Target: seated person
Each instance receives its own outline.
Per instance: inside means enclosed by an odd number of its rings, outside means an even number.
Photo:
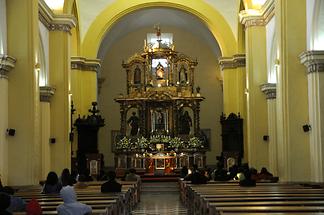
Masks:
[[[15,212],[20,212],[25,211],[26,203],[23,199],[17,196],[14,196],[15,191],[14,190],[12,187],[6,186],[4,187],[3,187],[2,191],[10,196],[10,207],[6,210],[12,213]]]
[[[58,206],[57,209],[58,215],[80,215],[91,214],[92,212],[92,208],[89,206],[85,204],[78,202],[77,199],[76,194],[72,186],[66,185],[68,186],[63,187],[60,192],[60,196],[62,197],[64,203]]]
[[[34,198],[32,198],[28,203],[26,206],[26,214],[29,215],[41,215],[42,213],[42,209],[38,201]]]
[[[180,172],[180,178],[185,178],[188,174],[188,170],[187,166],[183,166]]]
[[[62,186],[59,182],[59,180],[57,174],[54,172],[49,172],[45,183],[43,189],[42,193],[48,194],[53,193],[59,193],[62,187]]]
[[[82,174],[78,176],[78,180],[76,184],[74,184],[74,188],[81,189],[88,187],[88,184],[86,182],[86,176],[83,174]]]
[[[101,191],[102,193],[111,192],[121,192],[121,189],[122,185],[116,181],[116,173],[114,171],[110,171],[107,173],[108,181],[104,183],[103,183],[101,187]]]
[[[7,212],[7,208],[9,208],[10,204],[10,196],[8,194],[1,192],[0,193],[0,214],[3,215],[9,215],[13,214],[8,211]]]
[[[204,174],[206,173],[203,171],[199,171],[198,166],[195,164],[194,163],[192,173],[188,175],[183,179],[186,181],[191,181],[192,184],[203,184],[207,183],[208,179]]]
[[[256,181],[251,178],[251,172],[250,170],[246,170],[245,172],[244,170],[244,178],[243,176],[239,183],[240,186],[245,187],[252,187],[256,186]]]
[[[268,171],[265,167],[263,167],[258,175],[258,179],[261,180],[271,180],[273,178],[273,174],[272,174],[269,172]]]
[[[131,168],[125,178],[125,181],[141,181],[141,177],[140,176],[136,174],[136,170],[133,168]]]

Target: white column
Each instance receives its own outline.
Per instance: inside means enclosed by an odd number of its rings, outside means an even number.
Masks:
[[[0,0],[0,55],[3,55],[7,53],[7,31],[6,14],[6,0]]]
[[[261,89],[263,93],[265,93],[267,101],[268,111],[268,142],[269,148],[268,146],[269,152],[269,169],[276,177],[278,174],[278,159],[277,152],[278,154],[277,147],[277,134],[276,129],[277,131],[276,120],[276,84],[270,83],[265,84],[261,85]]]
[[[308,90],[309,112],[309,121],[311,128],[309,133],[310,137],[310,159],[311,181],[320,182],[324,182],[324,166],[323,162],[324,156],[324,148],[323,144],[324,136],[324,72],[324,51],[305,51],[300,56],[301,62],[307,67],[308,73]]]

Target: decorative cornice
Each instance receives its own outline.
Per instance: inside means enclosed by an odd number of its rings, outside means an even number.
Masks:
[[[246,28],[253,26],[265,26],[271,19],[274,15],[275,11],[275,5],[274,0],[267,0],[260,10],[251,9],[240,11],[239,16],[240,21],[245,27]]]
[[[52,10],[48,7],[44,0],[40,0],[39,3],[39,20],[46,26],[48,30],[53,31],[63,31],[71,33],[71,29],[75,27],[77,22],[76,18],[72,15],[66,14],[54,14]]]
[[[274,83],[268,83],[260,85],[260,87],[261,91],[265,94],[267,99],[276,99],[276,84]]]
[[[89,59],[82,57],[76,56],[72,56],[71,59],[71,69],[76,69],[84,71],[91,71],[98,72],[101,66],[101,60],[99,59]]]
[[[306,51],[302,53],[299,55],[300,61],[303,64],[307,67],[308,75],[309,73],[318,72],[324,72],[324,51],[309,50],[311,51]]]
[[[55,93],[55,89],[54,87],[46,86],[41,86],[39,87],[40,93],[40,101],[43,102],[50,102],[50,100],[54,94]]]
[[[16,59],[10,56],[6,55],[4,55],[0,54],[0,79],[3,78],[8,79],[8,74],[15,66]]]
[[[237,55],[233,55],[233,57],[221,57],[218,59],[220,67],[222,71],[226,69],[234,69],[240,67],[245,67],[246,63],[246,61],[245,54],[235,54]]]

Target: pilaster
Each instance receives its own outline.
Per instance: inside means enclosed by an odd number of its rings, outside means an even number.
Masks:
[[[267,104],[259,88],[259,86],[267,80],[266,55],[266,32],[265,25],[267,21],[265,18],[264,11],[240,11],[240,22],[245,25],[246,46],[246,91],[245,89],[247,108],[247,147],[248,161],[249,165],[258,169],[264,166],[268,166],[268,145],[263,143],[263,136],[268,133],[267,116]]]
[[[305,51],[299,56],[301,63],[305,65],[307,69],[308,87],[309,121],[311,128],[309,135],[310,145],[310,171],[311,181],[320,182],[324,182],[324,167],[323,163],[324,155],[324,148],[323,144],[324,136],[324,84],[324,51]]]
[[[70,77],[71,73],[70,62],[70,38],[71,36],[70,29],[75,26],[75,19],[73,16],[63,15],[54,15],[46,8],[46,14],[53,18],[48,20],[50,24],[44,24],[50,29],[49,40],[49,47],[50,53],[49,66],[49,83],[56,88],[55,95],[51,100],[50,115],[50,134],[51,138],[55,138],[55,143],[51,145],[51,169],[57,172],[61,172],[65,168],[69,168],[71,165],[71,146],[69,138],[70,126],[70,98],[71,88]],[[40,5],[40,19],[43,23],[42,7],[41,0]]]
[[[16,130],[15,136],[8,136],[8,155],[10,158],[8,168],[9,173],[8,182],[9,185],[15,185],[38,184],[40,173],[40,155],[39,112],[39,100],[38,77],[38,72],[35,66],[37,63],[36,55],[37,57],[39,39],[38,22],[38,0],[27,0],[25,1],[15,0],[6,1],[7,5],[7,32],[8,39],[7,43],[8,53],[16,58],[17,62],[13,71],[8,76],[10,81],[8,83],[8,124],[7,126]]]
[[[41,123],[40,121],[41,127],[40,125],[41,143],[41,180],[45,180],[49,171],[51,171],[51,151],[50,140],[51,136],[50,131],[51,118],[50,103],[51,98],[53,97],[55,92],[55,88],[48,86],[41,86],[39,90],[40,92],[40,115]]]
[[[73,101],[77,110],[77,114],[83,115],[87,115],[89,107],[93,101],[97,101],[97,88],[98,82],[97,75],[101,66],[99,59],[88,59],[83,57],[77,56],[71,56],[71,67],[72,71],[71,75],[72,77],[71,90],[73,98]]]
[[[0,53],[0,132],[0,170],[1,180],[3,184],[7,184],[8,182],[8,142],[5,130],[8,129],[8,73],[14,68],[16,60],[12,57],[5,55],[1,55]]]
[[[276,84],[272,83],[267,83],[260,86],[261,90],[265,95],[267,100],[268,120],[268,130],[267,139],[265,140],[268,144],[269,152],[269,169],[274,175],[278,175],[278,167],[277,146],[277,134],[276,111]]]
[[[276,38],[278,39],[279,59],[277,81],[277,133],[278,155],[278,173],[282,181],[310,181],[310,159],[309,134],[302,131],[302,126],[308,122],[308,100],[307,77],[304,71],[305,70],[298,60],[299,54],[306,49],[306,0],[299,1],[297,5],[295,0],[286,0],[284,1],[276,0],[275,5]]]

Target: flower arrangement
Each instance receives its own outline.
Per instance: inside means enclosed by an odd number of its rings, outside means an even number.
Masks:
[[[184,140],[183,142],[181,139],[182,138],[176,137],[172,138],[171,137],[169,144],[169,148],[185,148]]]
[[[188,143],[188,147],[191,148],[196,148],[194,149],[200,148],[204,148],[203,143],[198,137],[193,137],[189,139]]]
[[[131,144],[130,139],[126,137],[123,138],[117,142],[116,141],[115,148],[119,150],[124,149],[129,149]]]
[[[140,137],[142,138],[137,138],[137,143],[136,141],[137,147],[137,148],[141,149],[145,149],[148,148],[148,147],[150,143],[145,137]]]
[[[151,135],[150,142],[151,143],[169,143],[172,138],[170,136],[166,135],[153,135],[152,137]]]

